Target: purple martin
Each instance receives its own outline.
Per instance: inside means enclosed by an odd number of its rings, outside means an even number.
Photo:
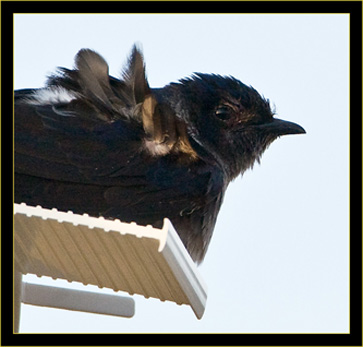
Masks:
[[[283,135],[306,133],[302,127],[294,123],[275,118],[270,103],[253,88],[230,76],[198,73],[161,88],[151,88],[146,77],[144,59],[141,51],[135,44],[120,79],[110,76],[108,65],[102,56],[90,49],[81,49],[76,56],[74,69],[58,68],[57,72],[49,76],[45,88],[15,90],[15,202],[67,211],[129,222],[160,227],[165,216],[170,219],[195,263],[202,262],[209,245],[225,192],[230,182],[260,161],[261,155],[274,140]]]

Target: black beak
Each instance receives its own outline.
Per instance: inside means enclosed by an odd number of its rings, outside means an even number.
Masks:
[[[271,122],[260,125],[261,128],[271,133],[275,134],[279,136],[291,134],[303,134],[307,132],[299,125],[295,123],[275,118]]]

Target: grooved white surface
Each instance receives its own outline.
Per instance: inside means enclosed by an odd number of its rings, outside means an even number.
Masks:
[[[34,207],[23,204],[14,204],[15,244],[15,265],[24,274],[31,273],[40,276],[47,276],[109,288],[117,291],[121,290],[130,293],[172,301],[177,303],[190,305],[198,318],[202,317],[205,308],[207,296],[206,287],[201,278],[194,263],[186,250],[169,220],[165,218],[162,230],[148,226],[140,226],[133,223],[123,223],[118,220],[107,220],[86,215],[77,215],[70,212],[60,212],[55,209],[44,209],[39,206]]]

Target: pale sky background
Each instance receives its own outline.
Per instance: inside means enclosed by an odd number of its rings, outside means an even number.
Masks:
[[[42,87],[47,76],[57,66],[72,67],[75,54],[82,48],[93,48],[109,62],[111,74],[118,77],[134,42],[141,42],[144,52],[149,83],[153,87],[160,87],[196,72],[231,75],[252,86],[275,104],[278,117],[298,123],[307,131],[307,135],[287,136],[276,140],[264,154],[261,163],[229,186],[206,258],[199,270],[208,287],[207,307],[203,319],[197,320],[190,307],[135,295],[136,315],[131,319],[22,305],[20,332],[252,332],[341,333],[349,331],[349,91],[349,14],[219,15],[129,15],[15,15],[15,88]],[[36,278],[29,275],[23,279],[30,282],[64,286],[79,289],[100,291],[92,287]],[[115,294],[112,290],[103,292]]]

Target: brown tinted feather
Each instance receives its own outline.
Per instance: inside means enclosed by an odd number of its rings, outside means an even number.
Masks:
[[[110,99],[114,97],[109,81],[109,71],[107,62],[97,53],[88,49],[81,49],[78,53],[75,59],[76,66],[79,71],[80,84],[85,92],[87,97],[102,103],[111,110],[113,108]]]
[[[132,52],[128,61],[128,65],[123,74],[123,79],[129,86],[132,90],[133,95],[135,104],[142,103],[147,95],[151,93],[146,77],[144,60],[141,51],[134,45]]]

